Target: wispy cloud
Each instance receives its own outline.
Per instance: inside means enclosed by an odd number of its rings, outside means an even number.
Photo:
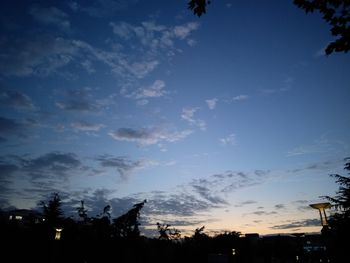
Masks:
[[[28,96],[27,95],[17,91],[13,90],[5,90],[0,93],[0,105],[22,110],[34,110],[35,108],[32,99]]]
[[[269,211],[271,212],[265,211],[256,211],[251,213],[249,213],[257,216],[268,216],[273,215],[278,213],[275,211]]]
[[[14,136],[17,137],[22,138],[27,136],[26,129],[27,128],[24,124],[17,121],[17,120],[1,117],[0,118],[0,136],[1,140],[0,141],[4,142],[8,140],[6,139]]]
[[[0,166],[1,172],[6,172],[6,176],[11,176],[11,181],[16,185],[12,186],[15,187],[9,195],[20,195],[24,198],[30,195],[30,198],[35,198],[40,193],[49,193],[65,186],[68,187],[70,178],[83,171],[86,167],[84,168],[78,156],[72,153],[64,152],[51,152],[35,157],[27,155],[14,155],[2,156],[0,160]],[[26,188],[31,189],[28,193],[24,193]]]
[[[191,185],[196,193],[198,193],[201,197],[210,202],[214,204],[221,205],[226,205],[227,203],[223,198],[218,195],[214,193],[212,186],[213,181],[209,181],[205,179],[197,179],[199,180],[194,180],[191,184]]]
[[[313,55],[314,58],[318,58],[326,56],[325,50],[327,46],[326,44],[325,46],[316,51]]]
[[[250,97],[248,95],[240,94],[242,95],[238,95],[232,98],[232,101],[236,102],[234,101],[241,101],[246,100]]]
[[[175,37],[182,39],[184,39],[188,37],[191,33],[193,31],[198,29],[199,28],[199,24],[196,22],[190,22],[188,23],[183,25],[177,26],[175,26],[173,30]]]
[[[79,168],[81,166],[81,162],[76,155],[72,153],[56,152],[51,152],[40,156],[36,158],[25,158],[21,157],[22,170],[26,172],[31,176],[33,180],[42,179],[49,179],[51,175],[63,178],[64,179],[69,176],[69,171]]]
[[[312,143],[299,146],[287,152],[287,156],[294,156],[312,154],[322,153],[329,152],[334,152],[340,149],[346,151],[348,147],[348,146],[345,142],[338,140],[331,139],[327,138],[327,134],[321,136],[313,142]]]
[[[254,172],[247,173],[243,172],[227,171],[226,172],[212,175],[206,178],[201,178],[192,180],[189,184],[190,187],[204,199],[214,204],[221,205],[226,205],[227,201],[221,195],[229,193],[251,186],[256,185],[263,183],[266,179],[268,172],[266,172],[264,176],[258,174]],[[241,205],[243,205],[255,202],[250,200],[242,203]]]
[[[111,22],[110,25],[117,36],[125,40],[133,39],[139,41],[143,47],[147,47],[148,52],[156,53],[158,49],[162,50],[166,48],[174,49],[174,42],[176,39],[183,40],[187,39],[191,34],[191,33],[199,28],[199,23],[195,22],[190,22],[182,25],[178,25],[174,27],[168,27],[164,25],[160,25],[153,21],[145,21],[138,25],[134,25],[124,22],[119,22],[117,23]],[[172,53],[166,53],[169,55]]]
[[[287,207],[283,204],[277,204],[273,207],[275,207],[275,209],[280,210],[280,209],[284,209]]]
[[[214,110],[216,107],[216,103],[217,105],[218,99],[216,98],[212,98],[214,99],[210,99],[206,100],[206,102],[208,106],[208,107],[210,110]]]
[[[206,131],[206,122],[203,120],[194,118],[194,114],[200,109],[198,108],[183,108],[182,111],[181,118],[186,121],[191,125],[197,126],[200,129],[204,131],[205,129]]]
[[[191,130],[175,131],[169,131],[159,128],[145,128],[139,129],[125,128],[121,128],[117,130],[111,132],[108,134],[116,140],[123,141],[135,142],[143,146],[155,144],[163,142],[175,142],[183,139],[190,135],[192,132]]]
[[[342,162],[342,160],[338,159],[340,160],[329,160],[318,162],[310,163],[303,166],[299,168],[291,169],[293,170],[288,170],[288,172],[295,173],[304,171],[317,170],[330,170],[333,168],[334,168]]]
[[[217,174],[216,174],[212,176],[219,179],[223,182],[225,182],[221,190],[223,192],[231,192],[244,188],[252,186],[261,184],[261,183],[265,182],[269,174],[269,171],[265,171],[265,173],[261,173],[261,170],[257,170],[251,173],[241,172],[229,171],[223,172],[225,173]],[[258,174],[256,171],[259,171]]]
[[[243,201],[235,205],[235,207],[242,207],[247,205],[256,204],[257,202],[258,201],[250,200],[246,200],[248,201]]]
[[[91,132],[96,132],[100,130],[102,128],[106,126],[102,124],[88,123],[90,122],[81,121],[79,122],[75,122],[71,124],[72,128],[76,130],[77,131]]]
[[[232,133],[227,136],[223,138],[220,138],[219,140],[222,145],[235,145],[236,141],[236,135]]]
[[[131,6],[136,4],[139,0],[94,0],[96,1],[88,2],[84,2],[70,1],[69,6],[73,11],[78,12],[83,12],[93,17],[107,17],[111,16],[116,13],[126,9]]]
[[[39,36],[41,37],[33,37],[26,39],[14,39],[10,37],[0,43],[0,47],[3,51],[0,60],[0,71],[2,75],[11,76],[28,76],[32,75],[43,76],[47,76],[54,73],[58,73],[58,69],[62,68],[72,62],[77,55],[79,51],[72,41],[57,37]]]
[[[273,229],[291,229],[305,227],[319,226],[320,225],[320,221],[317,219],[306,219],[304,220],[296,221],[292,221],[289,223],[277,225],[270,227]]]
[[[70,21],[68,20],[68,16],[66,13],[55,7],[46,7],[34,6],[29,10],[29,14],[33,16],[33,18],[42,23],[46,25],[53,25],[63,30],[67,30],[70,29]]]
[[[177,193],[168,194],[164,193],[155,193],[148,197],[149,201],[146,208],[147,212],[153,215],[171,215],[174,220],[176,217],[193,216],[200,212],[207,211],[212,208],[217,207],[216,205],[212,203],[205,200],[202,200],[195,196],[195,195],[184,192]]]
[[[56,102],[56,106],[61,109],[67,111],[88,112],[98,112],[104,108],[114,103],[111,97],[100,99],[96,99],[89,90],[88,88],[83,88],[85,89],[67,91],[64,95],[64,98],[60,101]]]
[[[286,92],[292,89],[293,84],[294,82],[294,78],[290,77],[292,76],[288,76],[283,79],[281,85],[280,83],[280,87],[276,88],[272,88],[262,89],[262,93],[268,95],[276,94],[277,93]]]
[[[161,80],[156,80],[149,86],[137,89],[130,93],[129,94],[127,89],[123,89],[121,90],[121,94],[128,98],[131,98],[137,100],[138,105],[144,105],[148,103],[150,98],[158,98],[162,97],[168,93],[164,90],[165,84],[165,82]]]
[[[144,169],[150,166],[158,165],[159,163],[153,160],[147,159],[142,159],[134,161],[128,158],[123,156],[115,157],[108,155],[104,155],[97,158],[97,159],[103,167],[109,167],[117,169],[117,170],[120,175],[122,179],[126,180],[131,174],[137,170]]]

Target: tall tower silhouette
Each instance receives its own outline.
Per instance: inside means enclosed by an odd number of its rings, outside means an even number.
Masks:
[[[327,215],[326,217],[325,209],[332,207],[330,203],[317,203],[315,204],[310,204],[311,207],[318,210],[319,212],[321,223],[322,226],[328,226]]]

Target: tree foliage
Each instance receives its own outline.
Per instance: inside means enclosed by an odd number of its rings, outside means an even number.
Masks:
[[[170,228],[171,225],[167,224],[160,224],[158,221],[157,224],[157,229],[159,233],[159,239],[164,240],[176,240],[180,238],[181,236],[181,231],[175,228]]]
[[[143,202],[135,204],[132,209],[131,209],[126,213],[117,218],[113,219],[113,227],[115,236],[120,237],[136,237],[140,236],[139,225],[140,225],[139,221],[140,211],[143,207],[147,200],[144,200]]]
[[[335,178],[337,184],[339,184],[339,188],[335,196],[334,197],[326,196],[324,198],[331,202],[334,207],[346,218],[350,218],[350,177],[344,176],[337,174],[331,174],[331,176]],[[348,171],[348,174],[350,174],[350,157],[345,159],[346,163],[344,167],[344,169]]]
[[[210,5],[210,1],[206,0],[190,0],[188,3],[188,8],[193,11],[193,13],[199,17],[203,14],[207,13],[206,12],[206,7],[209,3]]]
[[[329,221],[330,231],[323,232],[327,235],[330,234],[330,242],[329,248],[333,258],[333,262],[344,262],[343,259],[348,257],[348,241],[350,234],[350,177],[337,174],[330,175],[335,178],[336,182],[339,186],[338,190],[335,196],[332,197],[328,196],[323,197],[331,202],[333,206],[338,211],[330,217]],[[350,158],[345,158],[345,165],[344,169],[348,171],[348,174],[350,174]]]
[[[305,10],[306,13],[311,13],[317,11],[321,13],[324,19],[331,27],[330,31],[332,35],[336,38],[333,42],[329,43],[325,50],[325,54],[329,55],[334,52],[348,52],[350,49],[350,0],[293,0],[294,4],[298,7]],[[199,17],[206,12],[206,8],[210,1],[204,0],[190,0],[188,3],[188,8],[193,11],[193,13]]]
[[[84,206],[84,202],[85,201],[81,200],[81,204],[80,207],[77,208],[77,210],[79,217],[83,220],[81,221],[86,222],[88,221],[87,208],[86,210]]]
[[[306,13],[317,11],[321,13],[324,19],[331,27],[331,34],[337,39],[329,44],[328,45],[325,50],[326,54],[328,55],[334,52],[348,52],[350,49],[350,0],[294,0],[294,4],[300,8],[304,9]]]
[[[62,219],[63,214],[62,209],[62,205],[61,200],[58,193],[53,193],[51,198],[48,202],[47,205],[43,200],[41,203],[43,211],[43,215],[47,223],[54,226],[58,224],[59,224]]]

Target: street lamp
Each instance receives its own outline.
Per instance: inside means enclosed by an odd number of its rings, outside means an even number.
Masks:
[[[55,228],[56,231],[55,236],[55,240],[60,240],[61,238],[61,233],[63,229],[64,228]]]
[[[327,215],[326,217],[325,209],[330,208],[331,206],[331,204],[327,202],[328,203],[320,203],[310,204],[310,208],[311,207],[318,210],[319,212],[321,223],[322,226],[328,226]]]

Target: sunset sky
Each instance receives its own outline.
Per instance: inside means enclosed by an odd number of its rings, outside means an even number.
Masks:
[[[264,234],[320,231],[318,212],[309,207],[310,203],[322,201],[321,195],[334,195],[338,187],[329,173],[344,173],[344,158],[349,156],[350,147],[350,55],[342,53],[325,56],[323,50],[332,39],[328,26],[319,14],[307,14],[289,1],[212,0],[205,15],[199,18],[187,9],[187,1],[119,0],[72,1],[14,1],[4,0],[0,13],[0,204],[2,209],[19,208],[37,208],[39,201],[48,199],[51,193],[60,192],[67,216],[76,213],[75,209],[83,199],[91,216],[97,216],[108,203],[112,206],[113,217],[120,215],[142,200],[149,200],[142,211],[142,224],[146,229],[156,229],[155,222],[167,223],[186,232],[205,225],[208,232],[228,230]]]

